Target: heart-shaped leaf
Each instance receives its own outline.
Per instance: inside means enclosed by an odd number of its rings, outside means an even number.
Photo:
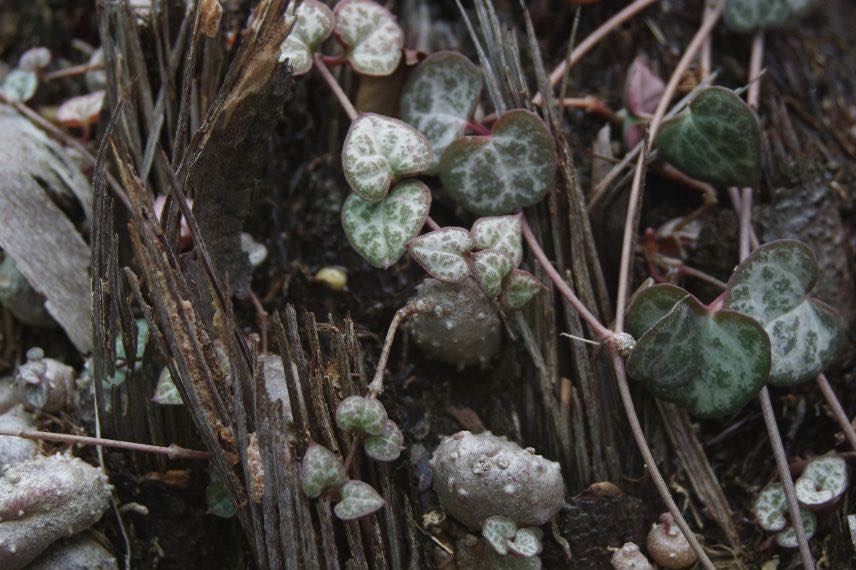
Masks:
[[[422,132],[431,143],[434,154],[431,171],[436,171],[440,158],[448,145],[464,133],[469,118],[475,110],[482,88],[483,81],[480,69],[464,56],[456,52],[441,51],[430,55],[411,73],[403,89],[400,101],[401,115],[402,119]]]
[[[725,306],[755,319],[763,325],[771,340],[773,360],[770,382],[775,385],[794,385],[814,378],[834,359],[843,339],[845,328],[843,321],[834,309],[808,295],[815,286],[818,276],[818,263],[812,251],[802,243],[791,240],[779,240],[764,245],[755,251],[735,270],[726,288]]]
[[[344,484],[347,479],[344,467],[340,460],[327,448],[313,442],[308,448],[301,463],[300,476],[304,492],[311,498],[315,498],[328,491],[339,487]]]
[[[486,519],[482,526],[482,535],[499,555],[504,555],[508,554],[508,542],[513,538],[517,532],[517,524],[512,520],[502,516],[493,516]]]
[[[384,500],[371,485],[359,480],[350,480],[342,487],[341,491],[342,499],[334,508],[334,512],[339,519],[345,521],[355,520],[371,514],[375,512],[384,506],[385,502]]]
[[[424,224],[430,209],[431,194],[426,185],[418,181],[407,181],[398,185],[380,202],[373,204],[354,194],[347,198],[342,209],[342,225],[351,244],[369,263],[376,267],[386,269],[398,261],[405,252],[405,244],[419,233]]]
[[[432,276],[442,281],[449,282],[460,282],[470,274],[469,262],[467,256],[472,248],[473,243],[469,232],[463,228],[449,227],[427,233],[414,238],[407,243],[407,248],[411,256]]]
[[[669,284],[659,284],[635,291],[629,302],[625,320],[625,330],[635,338],[639,338],[646,332],[658,321],[671,311],[674,306],[688,294],[685,290],[677,286]]]
[[[542,120],[534,113],[518,109],[504,113],[494,124],[490,136],[470,136],[459,138],[449,145],[440,160],[440,176],[444,187],[453,199],[467,210],[479,215],[494,215],[507,214],[525,206],[533,205],[541,200],[552,185],[555,177],[556,159],[554,142],[549,130]]]
[[[798,548],[798,543],[795,530],[792,525],[776,534],[776,540],[779,545],[784,548]],[[801,507],[800,514],[807,540],[813,537],[817,528],[817,520],[815,515],[810,511]]]
[[[503,280],[514,268],[514,260],[507,254],[497,250],[489,249],[472,254],[473,266],[475,270],[475,275],[482,288],[487,295],[491,297],[496,297],[502,290]]]
[[[683,112],[663,123],[656,137],[656,145],[664,159],[689,176],[719,186],[755,186],[760,176],[761,158],[760,128],[756,116],[744,101],[731,90],[720,87],[710,87],[700,92]]]
[[[374,398],[369,399],[355,394],[343,400],[336,409],[335,420],[338,427],[345,431],[358,430],[365,434],[372,435],[377,435],[382,432],[387,421],[387,411],[381,402]]]
[[[511,552],[519,556],[526,558],[530,558],[538,555],[542,550],[542,544],[540,539],[533,529],[519,529],[512,540],[508,543],[508,547]]]
[[[768,378],[770,369],[770,342],[761,325],[747,316],[728,310],[711,312],[694,297],[687,295],[668,313],[639,338],[627,362],[628,372],[634,378],[644,383],[647,389],[659,398],[683,404],[693,414],[700,417],[722,416],[738,410],[757,394]]]
[[[500,297],[500,301],[504,306],[510,310],[517,310],[521,309],[528,304],[530,300],[540,293],[546,290],[546,287],[532,274],[522,270],[514,269],[505,280],[502,293]]]
[[[764,488],[757,497],[753,505],[753,512],[760,527],[769,532],[777,532],[785,528],[788,525],[786,496],[781,483],[771,483]]]
[[[800,504],[812,509],[821,508],[834,503],[844,494],[848,487],[848,474],[847,465],[844,459],[835,455],[813,459],[805,468],[799,479],[795,482],[796,494]]]
[[[0,85],[0,91],[8,101],[24,103],[33,97],[38,87],[38,75],[33,71],[29,71],[21,69],[14,69],[7,73]]]
[[[655,111],[665,89],[665,82],[650,69],[650,60],[644,55],[639,55],[634,60],[629,69],[625,83],[624,98],[624,104],[628,111],[636,117],[650,117]]]
[[[520,215],[506,216],[487,217],[479,218],[473,225],[471,231],[475,249],[481,250],[494,249],[509,255],[513,260],[515,268],[522,262],[523,253]]]
[[[732,30],[739,33],[751,33],[756,31],[777,28],[782,26],[791,20],[802,16],[811,8],[814,0],[728,0],[725,7],[724,18],[727,26]]]
[[[160,405],[182,405],[183,401],[172,378],[169,368],[164,368],[159,377],[155,392],[151,400]]]
[[[398,66],[401,57],[404,40],[403,32],[390,12],[372,0],[341,0],[334,9],[336,35],[345,48],[347,60],[358,73],[371,76],[383,76],[392,74]]]
[[[430,146],[426,138],[411,126],[398,120],[371,113],[366,113],[359,116],[351,125],[343,145],[342,161],[345,178],[355,193],[372,202],[377,202],[385,196],[392,183],[404,177],[425,171],[431,165],[432,155]]]
[[[368,456],[377,461],[388,462],[396,460],[403,449],[403,443],[404,439],[400,429],[393,421],[387,420],[382,431],[377,435],[369,436],[364,442],[364,450]]]
[[[322,2],[318,0],[303,0],[297,8],[297,2],[290,2],[285,12],[286,27],[290,27],[291,31],[281,45],[279,59],[280,63],[288,59],[292,67],[294,75],[301,75],[310,71],[313,65],[313,57],[317,47],[331,35],[334,24],[333,12]]]

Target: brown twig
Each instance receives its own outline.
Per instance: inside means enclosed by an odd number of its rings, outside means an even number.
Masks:
[[[166,447],[93,437],[20,429],[16,430],[8,429],[0,429],[0,436],[9,436],[32,440],[39,440],[52,441],[76,445],[92,445],[165,455],[172,459],[194,459],[207,460],[211,457],[208,452],[183,448],[173,444]]]
[[[383,392],[383,382],[386,365],[397,330],[402,323],[409,318],[418,313],[423,313],[431,310],[431,302],[424,298],[418,298],[409,302],[403,307],[398,310],[390,324],[378,362],[374,377],[369,386],[368,398],[376,398]]]
[[[315,58],[315,65],[322,77],[337,99],[350,120],[353,121],[357,119],[358,115],[357,111],[330,71],[326,64],[322,55],[316,53]]]
[[[97,71],[105,68],[105,64],[103,63],[89,63],[76,65],[46,73],[42,77],[43,81],[47,82],[58,79],[63,78],[76,76],[88,73],[92,71]]]

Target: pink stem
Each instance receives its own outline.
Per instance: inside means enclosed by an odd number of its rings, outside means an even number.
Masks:
[[[316,54],[314,60],[317,68],[322,77],[337,99],[350,120],[353,121],[357,119],[358,113],[349,99],[331,73],[324,60],[324,55]]]

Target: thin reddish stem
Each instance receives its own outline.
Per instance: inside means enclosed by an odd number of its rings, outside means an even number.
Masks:
[[[103,439],[103,438],[54,433],[20,429],[16,430],[10,429],[0,429],[0,436],[8,436],[19,437],[24,439],[52,441],[69,444],[92,445],[165,455],[172,459],[194,459],[207,460],[211,457],[208,452],[183,448],[176,445],[164,447],[117,440]]]
[[[426,219],[426,224],[432,231],[436,231],[442,229],[440,225],[434,220],[429,215]]]
[[[477,135],[480,136],[490,136],[492,131],[480,123],[473,121],[467,121],[467,128]]]
[[[314,60],[317,68],[322,77],[337,99],[350,120],[353,121],[358,117],[358,113],[355,108],[330,71],[326,64],[322,55],[316,54]]]

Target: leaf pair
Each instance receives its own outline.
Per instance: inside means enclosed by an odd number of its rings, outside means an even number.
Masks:
[[[511,519],[500,516],[494,516],[486,519],[482,527],[482,535],[497,553],[504,556],[510,553],[525,558],[531,558],[537,556],[542,551],[541,534],[540,529],[533,528],[518,529],[517,524]]]
[[[312,69],[315,51],[333,32],[345,49],[344,59],[360,74],[372,76],[391,75],[399,65],[403,46],[403,33],[392,15],[384,8],[372,0],[341,0],[332,11],[320,0],[304,0],[300,2],[290,2],[285,14],[285,23],[291,30],[280,48],[279,62],[288,60],[292,66],[294,75],[303,75]]]
[[[347,398],[340,403],[336,411],[335,418],[338,427],[346,431],[357,430],[366,436],[363,442],[364,449],[368,456],[378,461],[389,462],[398,458],[403,448],[403,436],[397,425],[389,419],[386,410],[380,401],[375,398],[367,398],[356,395]]]
[[[498,297],[510,309],[520,309],[543,288],[539,281],[529,273],[516,268],[522,260],[522,241],[520,215],[483,218],[477,220],[469,232],[462,228],[450,227],[431,232],[413,239],[407,245],[410,255],[432,276],[444,282],[459,282],[472,276],[489,297]]]
[[[758,524],[765,530],[769,532],[776,532],[776,540],[780,546],[788,548],[796,548],[798,544],[795,530],[788,520],[786,514],[788,509],[784,490],[781,483],[772,483],[764,488],[759,494],[753,506],[753,511]],[[800,514],[807,539],[811,538],[816,532],[817,522],[815,515],[808,509],[800,507]]]
[[[348,480],[343,464],[329,449],[313,442],[307,450],[301,463],[300,476],[304,492],[311,498],[315,498],[321,495],[338,489],[341,496],[339,503],[335,506],[334,511],[340,520],[354,520],[375,512],[385,504],[383,499],[369,484],[356,480]]]
[[[695,415],[705,417],[724,415],[739,410],[767,381],[779,385],[793,385],[813,378],[832,361],[843,337],[844,323],[831,308],[808,296],[817,280],[817,263],[807,246],[791,240],[779,240],[759,248],[737,268],[729,281],[723,300],[724,310],[706,307],[679,287],[671,285],[656,285],[635,294],[628,309],[627,330],[639,339],[627,363],[629,375],[643,382],[655,396],[683,404]]]

